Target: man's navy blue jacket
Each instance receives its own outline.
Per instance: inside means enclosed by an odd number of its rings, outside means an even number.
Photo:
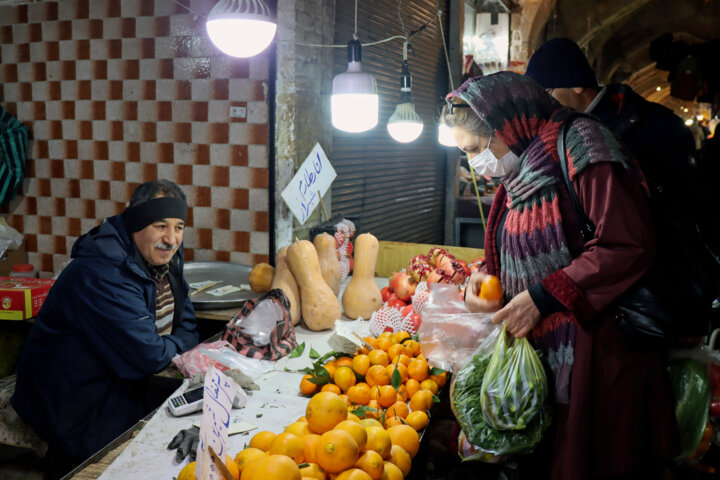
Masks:
[[[31,425],[40,436],[78,461],[87,458],[137,422],[145,412],[145,378],[167,367],[174,356],[190,349],[198,343],[195,313],[188,295],[189,288],[183,276],[182,246],[171,261],[168,273],[175,301],[175,311],[171,335],[159,336],[155,325],[156,287],[124,225],[122,214],[110,218],[79,238],[73,245],[70,262],[53,285],[38,315],[27,340],[17,368],[16,392],[10,401],[22,419]]]

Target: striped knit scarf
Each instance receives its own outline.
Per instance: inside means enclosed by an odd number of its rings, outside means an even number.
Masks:
[[[520,168],[502,178],[503,189],[498,193],[490,215],[485,243],[488,272],[499,276],[508,300],[571,262],[572,258],[569,250],[559,205],[558,186],[563,183],[557,150],[558,131],[570,111],[557,103],[529,78],[507,72],[497,74],[470,80],[451,94],[464,99],[481,119],[485,120],[495,133],[521,160]],[[536,347],[542,351],[553,374],[556,401],[568,403],[577,327],[572,312],[562,311],[541,319],[530,335]],[[610,131],[590,120],[576,119],[567,135],[568,162],[571,179],[590,164],[599,161],[625,161],[618,144]],[[499,252],[496,243],[497,229],[505,215]]]

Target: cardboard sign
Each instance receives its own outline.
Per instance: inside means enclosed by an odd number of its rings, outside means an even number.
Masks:
[[[327,192],[336,176],[336,173],[318,142],[302,164],[293,178],[282,192],[281,196],[299,222],[304,224],[316,207],[320,204],[321,196]]]
[[[212,365],[205,374],[203,405],[203,414],[200,429],[198,450],[196,455],[197,461],[195,473],[197,478],[212,480],[222,480],[223,476],[215,464],[208,448],[210,446],[220,459],[224,462],[227,454],[227,444],[232,405],[238,386],[233,380],[226,376]]]

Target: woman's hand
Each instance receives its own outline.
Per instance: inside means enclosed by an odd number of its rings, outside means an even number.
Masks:
[[[497,312],[493,317],[493,323],[506,323],[507,332],[517,339],[526,336],[539,321],[541,317],[539,311],[532,300],[528,291],[525,290],[509,301],[507,305]]]
[[[486,278],[490,276],[489,274],[481,272],[477,272],[472,274],[466,287],[465,296],[465,302],[468,309],[473,313],[483,312],[484,313],[499,311],[503,306],[503,301],[502,299],[490,301],[479,297],[479,294],[481,285]]]

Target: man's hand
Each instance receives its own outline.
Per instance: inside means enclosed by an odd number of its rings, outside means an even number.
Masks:
[[[473,313],[483,312],[484,313],[493,312],[497,311],[503,307],[503,300],[487,300],[479,297],[481,285],[486,278],[490,276],[488,273],[477,272],[472,274],[466,287],[465,296],[465,303],[468,309]]]
[[[189,454],[192,461],[196,461],[196,454],[199,441],[199,426],[192,426],[191,428],[179,431],[168,445],[167,449],[173,449],[177,448],[176,457],[176,461],[180,462]]]
[[[527,335],[538,322],[541,318],[540,313],[531,298],[529,292],[525,290],[510,300],[507,305],[498,311],[493,317],[493,323],[501,323],[505,321],[507,332],[515,338],[521,338]]]

